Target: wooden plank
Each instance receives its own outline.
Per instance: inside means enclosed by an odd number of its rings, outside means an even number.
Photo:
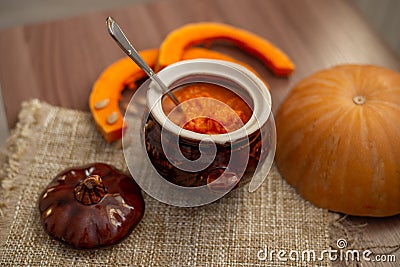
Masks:
[[[21,101],[34,97],[45,100],[52,104],[88,111],[87,100],[92,84],[104,68],[123,55],[108,35],[105,26],[105,19],[109,14],[115,17],[135,44],[138,49],[157,47],[168,32],[177,27],[189,22],[200,21],[217,21],[227,23],[250,30],[270,40],[289,54],[297,66],[296,72],[288,79],[277,79],[257,61],[229,47],[218,47],[219,50],[227,51],[252,64],[265,78],[271,86],[275,111],[294,84],[307,75],[319,69],[342,63],[368,63],[381,65],[399,70],[399,59],[378,37],[359,14],[346,1],[322,1],[302,0],[296,1],[232,0],[171,0],[157,2],[83,16],[52,22],[16,28],[0,32],[0,81],[2,82],[6,113],[10,128],[15,125]]]
[[[3,101],[1,90],[1,84],[0,87],[0,150],[4,145],[5,143],[8,136],[9,136],[9,132],[7,120],[5,116],[4,106]]]

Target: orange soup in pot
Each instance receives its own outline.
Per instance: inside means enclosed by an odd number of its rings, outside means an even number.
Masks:
[[[179,126],[187,130],[203,134],[223,134],[237,130],[247,123],[252,115],[252,110],[248,104],[238,95],[231,90],[215,84],[200,82],[202,83],[194,83],[182,86],[172,91],[181,104],[178,108],[176,106],[168,96],[164,96],[162,100],[162,107],[164,112],[170,120]]]

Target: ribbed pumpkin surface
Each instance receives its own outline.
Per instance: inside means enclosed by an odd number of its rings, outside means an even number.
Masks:
[[[346,214],[368,216],[387,216],[400,213],[400,74],[381,67],[366,65],[342,65],[318,72],[302,80],[291,92],[280,108],[276,117],[277,139],[276,163],[283,177],[306,199],[317,206]]]

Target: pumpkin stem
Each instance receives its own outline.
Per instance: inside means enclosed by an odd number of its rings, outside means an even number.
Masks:
[[[74,189],[74,193],[76,200],[85,205],[92,205],[97,203],[101,201],[106,193],[106,189],[104,185],[100,176],[98,175],[90,175],[80,182]]]
[[[362,105],[366,102],[366,98],[365,97],[361,95],[356,95],[358,96],[354,96],[352,100],[353,100],[354,103],[358,105]]]

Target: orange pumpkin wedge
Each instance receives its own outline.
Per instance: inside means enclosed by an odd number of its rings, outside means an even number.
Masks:
[[[131,84],[145,77],[144,73],[130,58],[126,57],[114,63],[104,70],[94,85],[89,100],[89,105],[97,127],[107,142],[116,141],[122,137],[123,121],[123,116],[119,110],[118,103],[121,97],[121,93],[127,84]],[[248,65],[221,53],[201,48],[192,48],[185,51],[182,56],[182,60],[194,59],[201,58],[216,59],[228,61],[239,64],[247,68],[259,77],[261,76]],[[156,64],[159,52],[157,49],[150,49],[139,52],[148,65],[153,68]]]
[[[280,76],[288,76],[294,71],[295,67],[293,63],[285,53],[265,39],[251,32],[227,25],[218,23],[206,22],[188,24],[171,32],[164,40],[161,45],[158,61],[158,67],[162,68],[173,63],[177,62],[182,59],[185,50],[192,46],[211,42],[215,40],[227,40],[232,42],[249,54],[254,56],[261,60],[266,66],[270,68],[275,75]]]
[[[92,91],[90,95],[89,102],[90,109],[98,129],[106,140],[106,141],[111,142],[122,138],[123,116],[119,110],[118,103],[121,97],[121,93],[125,86],[133,81],[139,80],[145,76],[144,72],[129,58],[125,57],[114,63],[104,70],[93,86]],[[150,49],[139,52],[140,54],[147,64],[153,68],[158,56],[158,49]]]

